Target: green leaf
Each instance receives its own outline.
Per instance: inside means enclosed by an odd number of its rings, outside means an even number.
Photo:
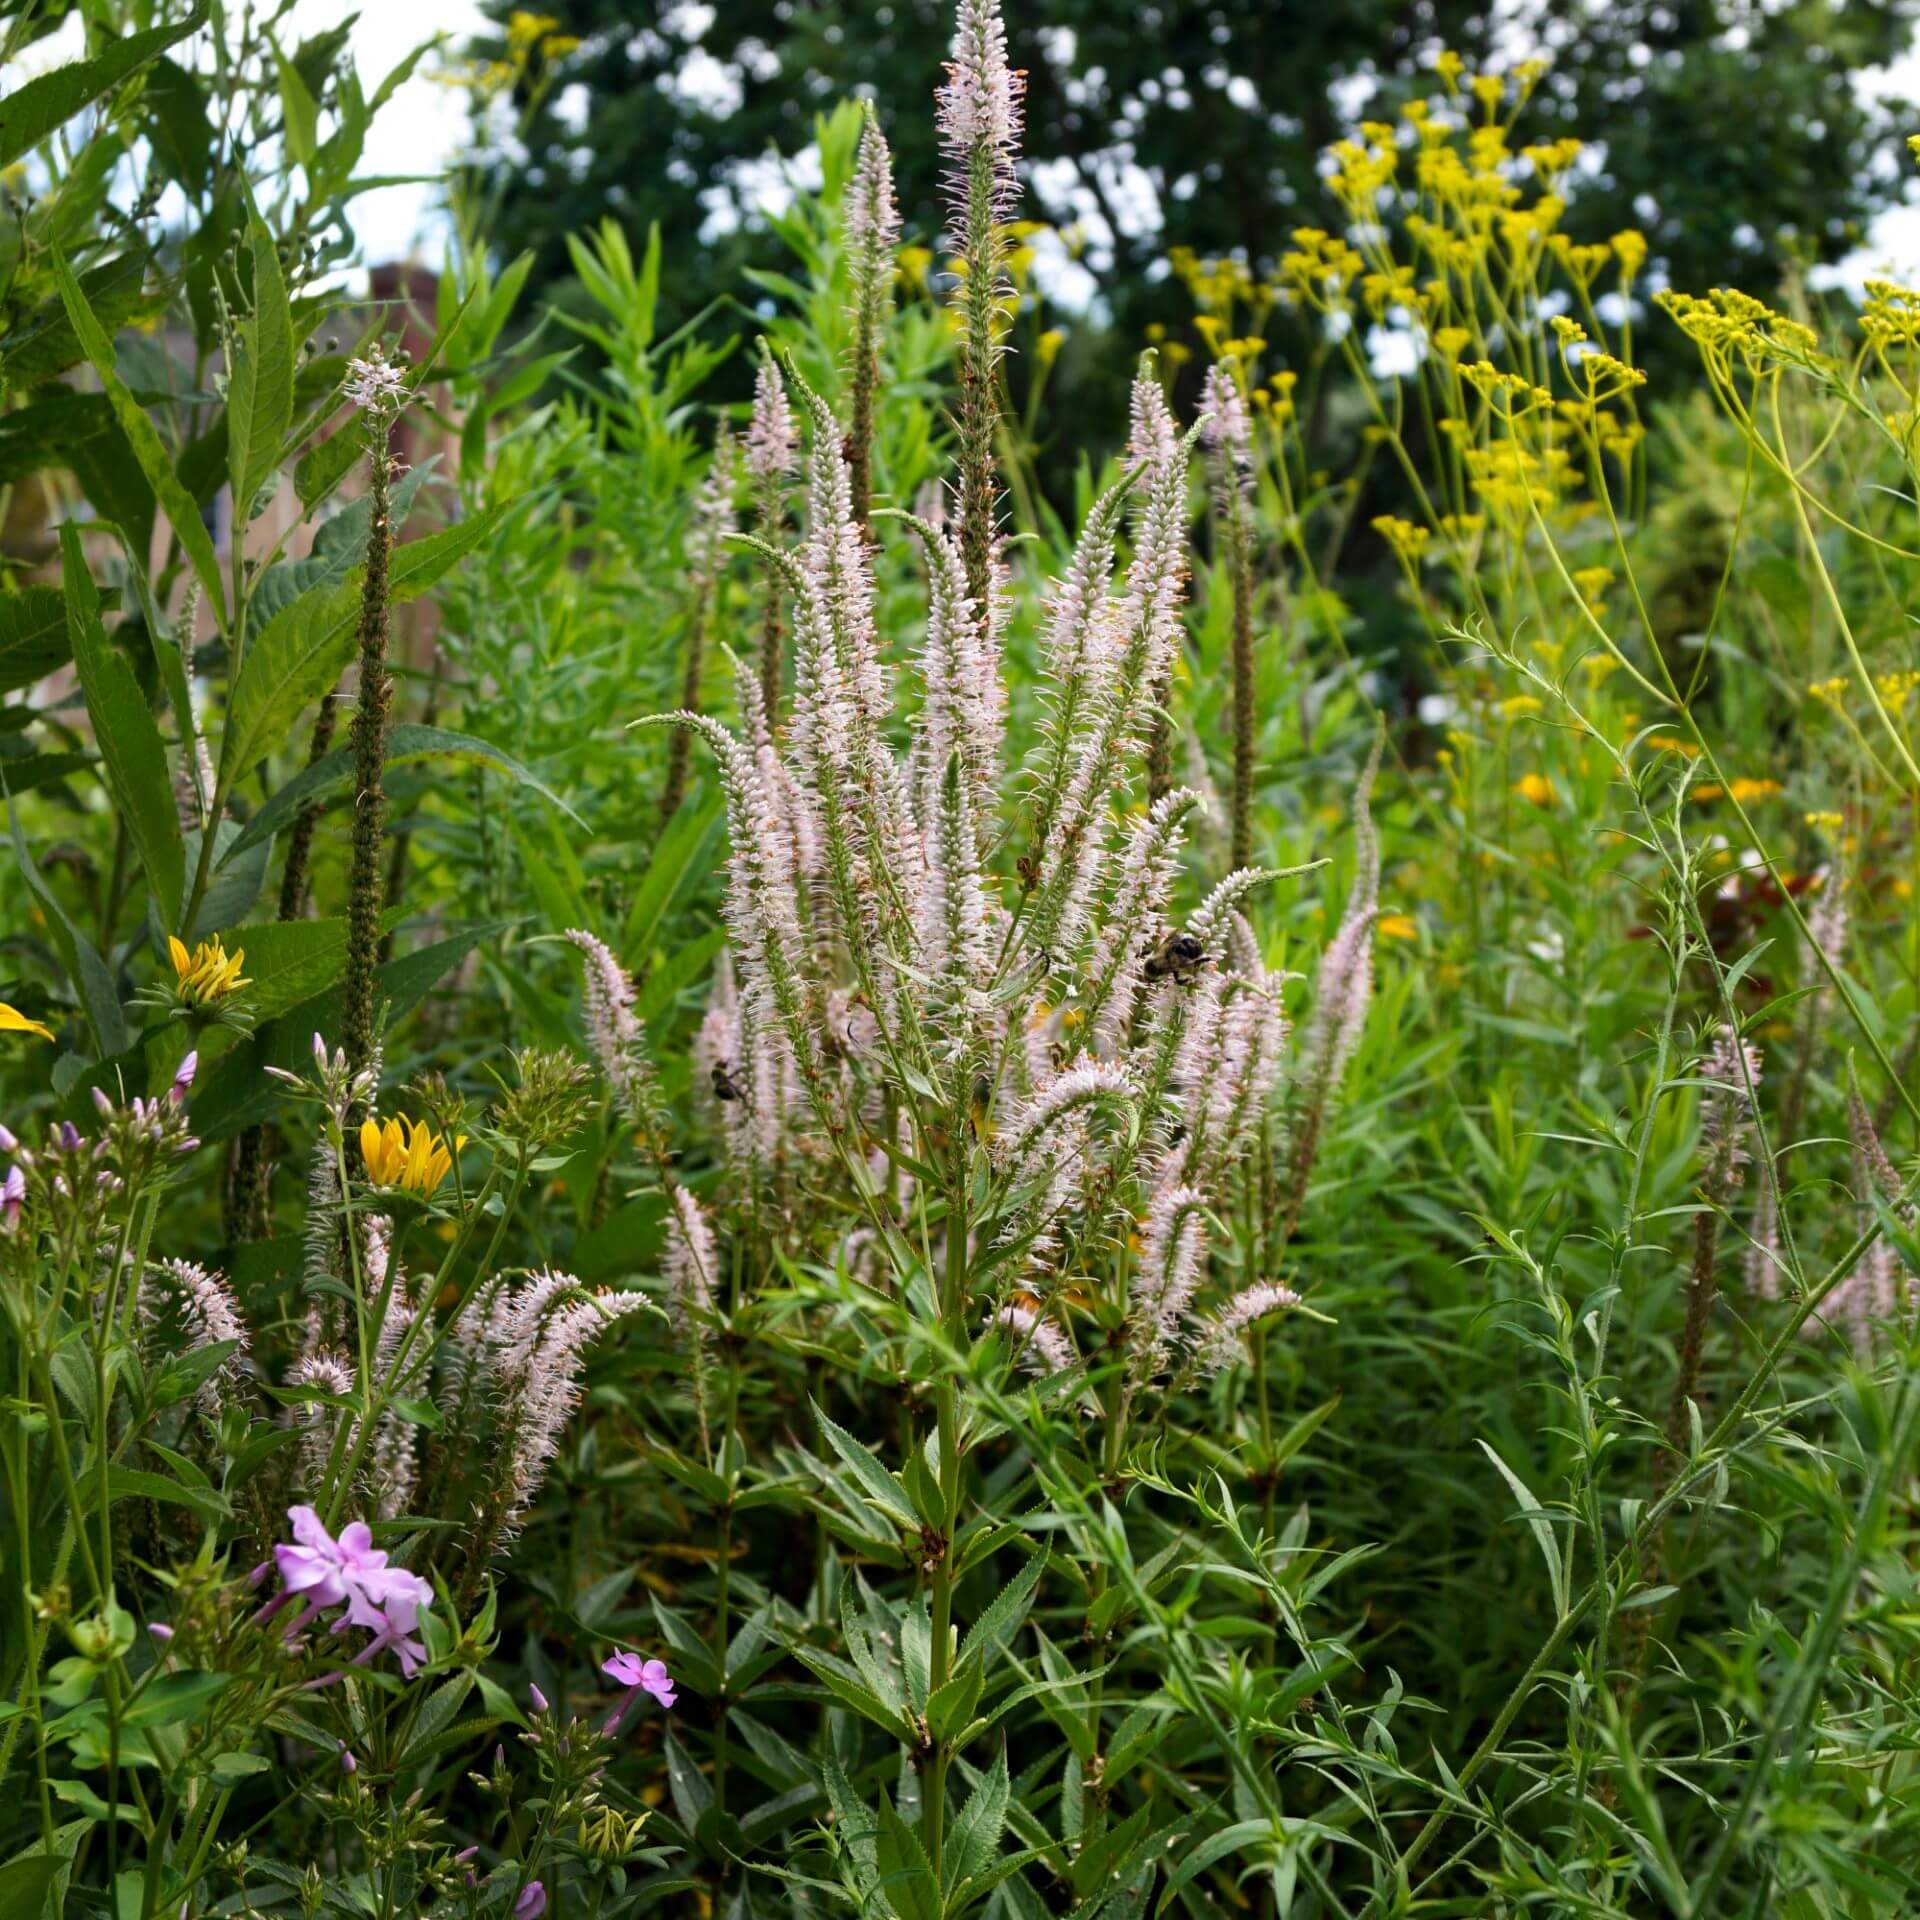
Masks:
[[[115,1465],[109,1469],[108,1490],[110,1502],[134,1498],[187,1507],[212,1521],[229,1517],[231,1510],[225,1498],[213,1490],[191,1488],[151,1471]]]
[[[68,521],[60,529],[69,638],[108,783],[119,814],[169,927],[178,922],[184,883],[184,853],[164,745],[150,709],[123,653],[109,645],[100,618],[99,596],[86,565],[78,528]]]
[[[684,803],[655,846],[647,871],[628,913],[620,944],[623,963],[631,969],[641,968],[648,959],[675,904],[712,871],[713,851],[721,831],[722,805],[717,797],[704,804]]]
[[[19,824],[18,811],[8,799],[10,832],[17,863],[23,879],[42,905],[50,934],[87,1011],[99,1052],[104,1055],[123,1054],[131,1043],[112,974],[91,942],[76,928],[34,862]],[[0,761],[0,787],[4,787],[4,763]]]
[[[883,1792],[879,1808],[876,1853],[880,1887],[898,1920],[941,1920],[941,1901],[929,1861],[917,1835],[909,1828]]]
[[[219,764],[221,786],[227,790],[284,738],[300,711],[332,690],[352,655],[356,639],[362,569],[357,568],[339,584],[311,589],[276,616],[248,647],[232,691]],[[396,548],[389,570],[391,604],[400,604],[420,596],[488,535],[507,509],[501,505],[439,532]]]
[[[229,469],[236,533],[248,522],[257,493],[276,468],[292,415],[294,392],[294,347],[287,293],[274,242],[256,211],[249,210],[248,235],[254,309],[237,328],[237,348],[228,385]]]
[[[47,1851],[18,1856],[0,1867],[0,1913],[29,1920],[41,1913],[57,1876],[69,1862],[58,1854]]]
[[[224,627],[227,620],[225,589],[212,541],[198,510],[175,471],[155,426],[118,376],[111,340],[96,318],[61,252],[52,252],[53,273],[65,310],[86,358],[93,365],[136,458],[204,588],[218,624]]]
[[[689,1834],[693,1833],[701,1817],[712,1804],[712,1788],[704,1775],[687,1754],[672,1728],[668,1725],[664,1737],[664,1749],[668,1772],[668,1784],[676,1818]]]
[[[1003,1747],[996,1754],[993,1766],[981,1777],[953,1827],[944,1863],[945,1891],[950,1894],[960,1882],[982,1877],[998,1852],[1012,1791]]]
[[[1170,1874],[1155,1911],[1164,1915],[1180,1890],[1201,1873],[1228,1856],[1258,1843],[1273,1845],[1283,1844],[1284,1836],[1276,1831],[1272,1820],[1251,1819],[1238,1823],[1212,1835],[1189,1853]]]
[[[318,108],[313,95],[296,69],[288,63],[275,46],[274,58],[278,74],[288,152],[297,165],[310,168],[317,150]]]
[[[126,1709],[122,1724],[129,1726],[164,1726],[191,1719],[230,1683],[231,1676],[221,1672],[189,1671],[165,1673],[146,1685]]]
[[[265,1022],[334,985],[344,971],[347,923],[343,917],[309,921],[234,926],[223,935],[228,951],[245,953],[245,974],[251,983],[246,993],[246,1005],[256,1022]]]
[[[95,58],[63,65],[13,90],[0,104],[0,167],[9,166],[53,134],[74,115],[171,46],[198,29],[205,20],[205,8],[196,6],[190,14],[171,24],[109,42],[106,50]]]
[[[65,663],[71,656],[64,599],[58,589],[33,584],[0,595],[0,694],[30,686]]]
[[[1484,1439],[1477,1441],[1515,1495],[1533,1533],[1546,1565],[1558,1616],[1564,1617],[1568,1604],[1566,1572],[1555,1537],[1553,1526],[1540,1502]]]
[[[850,1470],[862,1493],[870,1502],[907,1529],[917,1531],[923,1523],[912,1507],[899,1480],[885,1468],[868,1448],[827,1416],[817,1403],[811,1403],[815,1417],[826,1439]]]
[[[407,722],[390,728],[385,759],[387,765],[440,756],[476,759],[540,795],[584,828],[577,814],[557,794],[503,749],[465,733]],[[236,837],[222,858],[232,858],[291,823],[307,807],[328,800],[350,788],[353,774],[352,748],[340,748],[307,767],[276,792]]]
[[[1025,1567],[1004,1586],[968,1631],[960,1648],[959,1665],[977,1653],[984,1661],[1008,1642],[1024,1620],[1046,1562],[1045,1553],[1034,1553]]]

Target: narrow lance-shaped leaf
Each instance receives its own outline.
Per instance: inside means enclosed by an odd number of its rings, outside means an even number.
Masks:
[[[352,653],[359,602],[359,568],[338,584],[313,588],[276,615],[250,646],[232,691],[219,762],[219,780],[223,794],[285,736],[301,711],[333,688]],[[507,509],[503,505],[395,550],[390,570],[391,600],[396,604],[419,597],[487,536]]]
[[[82,109],[204,24],[205,8],[198,6],[175,22],[112,42],[95,58],[65,64],[14,89],[0,104],[0,167],[9,166],[36,147]]]
[[[109,786],[122,821],[169,928],[178,920],[184,883],[184,854],[164,746],[152,713],[123,654],[108,643],[100,618],[98,594],[86,565],[78,529],[70,522],[60,528],[70,643]]]
[[[292,415],[294,394],[294,346],[286,286],[274,242],[256,211],[248,221],[248,249],[251,262],[253,310],[237,328],[237,348],[228,386],[228,456],[237,537],[249,519],[256,495],[276,468]]]
[[[228,619],[225,589],[213,543],[196,505],[181,481],[152,422],[117,374],[112,341],[98,322],[63,256],[56,249],[52,256],[53,274],[69,321],[110,402],[136,458],[205,591],[221,627]]]

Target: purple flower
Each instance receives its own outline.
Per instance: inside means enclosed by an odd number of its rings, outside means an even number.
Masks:
[[[17,1223],[26,1197],[25,1176],[17,1165],[8,1170],[4,1183],[0,1183],[0,1224],[10,1231]]]
[[[537,1715],[545,1714],[549,1707],[549,1701],[537,1684],[529,1683],[529,1697],[533,1712]]]
[[[289,1639],[320,1612],[344,1604],[349,1608],[343,1624],[371,1630],[376,1638],[356,1657],[355,1664],[364,1664],[384,1648],[393,1648],[408,1678],[425,1659],[425,1648],[415,1636],[419,1609],[432,1601],[432,1586],[419,1576],[387,1565],[388,1553],[372,1548],[370,1528],[363,1522],[352,1522],[334,1539],[311,1507],[296,1506],[287,1510],[295,1543],[275,1545],[274,1554],[286,1591],[263,1611],[261,1618],[270,1618],[291,1598],[300,1598],[304,1609],[288,1629]]]
[[[616,1732],[640,1693],[649,1693],[664,1708],[672,1708],[677,1697],[674,1683],[664,1663],[657,1659],[642,1660],[637,1654],[621,1651],[603,1663],[602,1672],[627,1689],[602,1728],[608,1735]]]
[[[104,1117],[111,1117],[114,1110],[111,1098],[102,1087],[96,1084],[91,1089],[91,1097],[97,1111]]]
[[[5,1125],[0,1125],[0,1152],[12,1153],[18,1150],[18,1139]]]
[[[174,1638],[175,1631],[172,1626],[163,1622],[149,1623],[147,1631],[155,1642],[163,1646]]]
[[[169,1091],[169,1098],[176,1105],[184,1102],[187,1093],[193,1083],[197,1071],[198,1059],[197,1051],[190,1051],[183,1060],[175,1076]]]
[[[542,1882],[535,1880],[528,1883],[517,1899],[513,1910],[516,1920],[537,1920],[546,1912],[547,1896]]]
[[[76,1152],[83,1143],[83,1137],[71,1121],[61,1121],[58,1131],[59,1146],[67,1152]]]
[[[402,1576],[412,1580],[419,1593],[395,1589],[388,1592],[383,1608],[368,1606],[357,1592],[349,1601],[347,1624],[371,1629],[376,1637],[355,1657],[354,1665],[366,1665],[383,1649],[391,1647],[399,1661],[404,1678],[412,1678],[426,1659],[425,1645],[416,1637],[420,1596],[431,1599],[431,1586],[414,1576]]]
[[[358,1766],[356,1757],[343,1743],[340,1749],[339,1762],[342,1772],[348,1775],[357,1774]]]

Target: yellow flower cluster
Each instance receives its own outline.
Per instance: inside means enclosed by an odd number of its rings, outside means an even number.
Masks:
[[[1374,518],[1370,524],[1400,559],[1410,565],[1416,564],[1429,546],[1432,536],[1430,530],[1397,516],[1383,515]]]
[[[424,1122],[416,1123],[401,1115],[380,1123],[371,1116],[363,1122],[359,1137],[361,1155],[370,1181],[376,1186],[393,1188],[425,1198],[432,1196],[453,1166],[453,1154],[465,1145],[466,1135],[455,1136],[452,1148]]]
[[[1654,300],[1699,349],[1711,368],[1724,377],[1736,359],[1749,370],[1780,364],[1814,367],[1819,365],[1818,338],[1813,329],[1737,289],[1719,288],[1704,298],[1663,289]]]
[[[177,936],[168,937],[168,951],[174,971],[177,996],[186,1005],[203,1008],[217,1005],[251,983],[240,974],[245,956],[243,949],[228,956],[218,935],[200,942],[191,952]]]

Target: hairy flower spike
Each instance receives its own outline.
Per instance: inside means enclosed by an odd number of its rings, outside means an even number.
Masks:
[[[891,153],[870,108],[864,121],[854,169],[843,206],[843,238],[847,259],[852,325],[849,373],[849,417],[847,443],[850,499],[853,515],[864,530],[870,531],[871,466],[874,413],[880,354],[894,277],[900,222],[894,191]]]
[[[162,1261],[152,1272],[177,1309],[186,1353],[233,1341],[234,1347],[196,1393],[196,1405],[209,1416],[219,1416],[231,1388],[239,1379],[251,1344],[234,1292],[224,1277],[196,1263],[180,1258]]]

